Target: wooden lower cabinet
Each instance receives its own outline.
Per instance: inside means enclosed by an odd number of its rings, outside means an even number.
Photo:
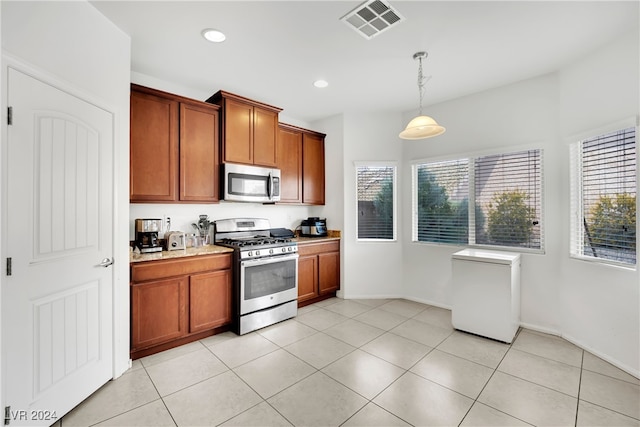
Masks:
[[[132,344],[133,348],[142,348],[164,343],[184,336],[187,332],[187,299],[188,277],[179,277],[177,278],[167,279],[132,285],[131,303],[132,309]]]
[[[149,261],[131,264],[131,358],[135,359],[161,351],[229,329],[232,318],[231,288],[232,284],[231,263],[231,254],[217,254],[167,260]]]
[[[211,329],[222,326],[231,322],[231,274],[230,270],[223,270],[214,272],[198,274],[190,276],[189,282],[189,333],[197,332]]]
[[[318,259],[317,255],[309,255],[305,256],[300,256],[298,260],[298,301],[302,302],[315,297],[319,296],[318,281]]]
[[[318,254],[318,277],[319,275],[318,284],[319,294],[322,295],[332,292],[336,292],[340,286],[340,263],[339,242],[338,244],[338,250],[330,252]]]
[[[336,292],[340,287],[340,240],[332,240],[330,241],[298,243],[298,250],[299,255],[298,266],[298,301],[300,307],[327,298],[334,296]]]

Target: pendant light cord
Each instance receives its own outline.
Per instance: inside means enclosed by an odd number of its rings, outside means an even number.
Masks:
[[[419,116],[423,116],[423,108],[424,86],[424,81],[422,61],[423,57],[419,56],[418,58],[419,62],[418,80],[419,96]]]
[[[425,90],[425,83],[432,77],[430,76],[425,78],[423,74],[423,65],[422,61],[429,55],[425,52],[417,52],[413,57],[414,59],[418,59],[419,61],[418,80],[417,80],[419,91],[419,116],[423,116],[423,101]]]

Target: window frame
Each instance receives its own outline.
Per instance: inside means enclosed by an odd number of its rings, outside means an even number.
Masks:
[[[546,253],[545,221],[545,184],[546,180],[544,171],[545,151],[541,145],[526,145],[522,146],[514,146],[507,149],[496,149],[472,152],[465,155],[455,155],[414,160],[411,164],[412,192],[412,243],[416,244],[425,245],[459,247],[466,247],[491,250],[496,250],[543,255]],[[539,221],[540,231],[540,248],[530,248],[476,243],[475,214],[476,195],[475,190],[475,175],[476,159],[484,157],[497,156],[535,150],[539,151],[540,165],[540,217]],[[467,243],[454,243],[419,241],[418,236],[417,218],[418,214],[417,199],[417,169],[419,165],[441,162],[461,160],[467,160],[469,165],[468,176],[469,195],[468,200],[469,235]]]
[[[398,164],[394,161],[354,161],[355,183],[355,191],[356,195],[355,200],[355,234],[356,242],[363,243],[383,243],[398,242]],[[393,220],[393,235],[391,239],[383,238],[360,238],[358,232],[359,215],[358,214],[359,209],[358,205],[359,201],[358,194],[358,186],[359,168],[367,168],[365,167],[376,168],[393,168],[392,184],[393,190],[392,210]]]
[[[637,209],[638,203],[638,185],[640,181],[639,152],[638,134],[640,127],[636,119],[629,118],[606,126],[581,133],[568,138],[569,160],[569,196],[570,204],[569,211],[570,217],[569,236],[569,258],[600,265],[636,271],[639,264],[638,258],[640,239],[640,234],[636,232],[636,243],[635,264],[628,263],[605,258],[586,255],[581,251],[577,250],[577,246],[583,242],[583,236],[578,238],[578,233],[582,236],[582,224],[585,217],[583,209],[584,195],[582,188],[583,177],[582,146],[584,141],[631,128],[635,128],[636,169],[635,173],[636,181],[636,228],[640,214]]]

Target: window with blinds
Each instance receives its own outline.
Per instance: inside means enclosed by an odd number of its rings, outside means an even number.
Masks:
[[[414,241],[455,244],[467,244],[469,237],[469,159],[460,159],[456,160],[414,165],[414,184],[413,188],[414,204]]]
[[[357,240],[396,240],[396,166],[387,164],[356,164],[357,186]]]
[[[474,161],[475,231],[475,244],[537,249],[542,248],[541,218],[542,184],[541,150],[529,150],[520,152],[479,157]]]
[[[542,150],[529,150],[519,152],[418,164],[413,167],[413,210],[414,214],[413,241],[518,248],[543,251],[542,212]]]
[[[571,150],[572,171],[571,202],[573,214],[571,220],[571,256],[624,265],[635,265],[637,261],[636,236],[637,157],[636,132],[634,126],[617,131],[586,139],[572,145]]]

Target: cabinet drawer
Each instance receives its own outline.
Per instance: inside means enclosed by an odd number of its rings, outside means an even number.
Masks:
[[[140,282],[183,275],[188,275],[194,273],[216,270],[229,269],[231,268],[232,259],[231,254],[217,254],[215,255],[205,255],[193,257],[168,260],[150,261],[142,263],[137,263],[131,266],[131,282]]]
[[[334,240],[332,241],[321,242],[315,243],[298,243],[298,252],[300,256],[311,255],[327,252],[332,252],[340,250],[340,240]]]

